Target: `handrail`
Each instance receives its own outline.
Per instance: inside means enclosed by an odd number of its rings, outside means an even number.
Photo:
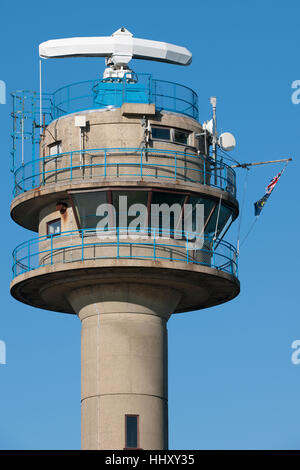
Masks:
[[[126,75],[122,78],[100,79],[80,81],[58,88],[52,95],[53,106],[52,107],[52,118],[55,119],[67,114],[88,109],[104,108],[108,106],[114,106],[119,107],[125,102],[154,103],[158,109],[181,113],[198,120],[198,96],[192,89],[184,85],[178,83],[165,80],[159,80],[153,79],[151,74],[142,73],[134,74],[134,79],[129,79]],[[105,98],[104,102],[97,101],[97,94],[101,93]],[[78,107],[74,103],[84,99]],[[62,104],[67,104],[67,109],[61,109]],[[171,99],[171,104],[167,101]]]
[[[237,251],[229,242],[215,240],[210,237],[189,232],[176,230],[166,231],[156,228],[148,228],[132,229],[128,227],[110,227],[109,231],[96,228],[66,231],[55,235],[49,235],[33,238],[18,245],[13,252],[13,277],[38,268],[59,263],[66,263],[89,260],[112,259],[149,259],[155,261],[164,260],[203,265],[225,272],[237,277]],[[93,249],[92,255],[89,249]],[[136,246],[140,249],[135,251]]]
[[[203,184],[221,189],[235,196],[236,192],[236,184],[235,171],[222,160],[215,161],[200,155],[172,150],[145,148],[100,148],[96,149],[75,150],[68,152],[64,152],[54,155],[38,158],[25,163],[14,171],[14,187],[13,194],[16,196],[26,191],[58,181],[71,181],[76,179],[111,178],[119,178],[131,176],[141,178],[181,180],[188,182]],[[129,160],[129,156],[134,157],[134,161]],[[150,156],[158,160],[148,160]],[[80,155],[80,162],[75,158]],[[115,161],[109,160],[112,155]],[[120,168],[122,168],[122,174],[120,174]]]

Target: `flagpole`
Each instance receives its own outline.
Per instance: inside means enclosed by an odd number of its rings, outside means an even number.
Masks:
[[[283,162],[288,162],[292,161],[292,158],[287,158],[283,159],[269,161],[267,161],[248,163],[243,163],[235,165],[232,165],[231,168],[246,168],[250,166],[255,166],[259,165],[276,163]]]

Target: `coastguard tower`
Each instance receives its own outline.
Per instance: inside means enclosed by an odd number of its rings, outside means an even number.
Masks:
[[[110,37],[76,38],[48,41],[40,45],[40,58],[85,56],[106,57],[106,67],[103,77],[65,86],[52,93],[21,91],[13,93],[13,158],[14,192],[10,215],[16,223],[38,234],[20,245],[13,252],[13,279],[10,292],[18,300],[35,307],[79,316],[82,324],[82,449],[168,449],[167,322],[172,314],[210,307],[230,300],[239,294],[236,251],[223,237],[238,214],[234,171],[216,152],[222,140],[217,138],[214,119],[204,127],[198,122],[198,99],[196,93],[186,86],[153,78],[151,74],[137,74],[127,66],[131,59],[146,59],[187,66],[191,61],[191,53],[185,48],[165,43],[134,38],[128,30],[121,28]]]

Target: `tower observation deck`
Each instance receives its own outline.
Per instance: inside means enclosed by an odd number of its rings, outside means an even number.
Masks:
[[[13,253],[13,278],[10,292],[18,300],[35,307],[79,316],[82,323],[82,449],[168,449],[167,322],[172,314],[201,309],[227,302],[239,294],[236,249],[223,238],[230,225],[238,216],[235,173],[228,163],[211,153],[211,136],[198,121],[198,99],[194,90],[180,84],[154,79],[151,74],[136,74],[127,66],[130,59],[148,59],[188,66],[192,55],[183,47],[134,38],[124,27],[108,38],[77,38],[49,41],[40,45],[40,57],[47,58],[78,56],[105,56],[107,65],[103,78],[67,85],[52,93],[13,92],[13,196],[11,214],[14,222],[38,234],[16,247]]]

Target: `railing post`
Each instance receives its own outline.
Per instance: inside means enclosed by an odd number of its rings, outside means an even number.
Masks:
[[[140,161],[140,175],[142,179],[143,173],[143,150],[141,150]]]
[[[126,101],[127,103],[127,95],[126,76],[128,74],[125,74],[124,78],[123,76],[123,89],[122,98],[122,102],[121,104],[125,103]]]
[[[174,100],[174,110],[177,111],[177,107],[176,92],[176,85],[174,82],[173,86]]]
[[[24,170],[25,166],[23,162],[22,165],[22,178],[23,188],[23,192],[25,192],[25,168]]]
[[[119,227],[117,227],[117,260],[119,257]]]
[[[28,254],[27,252],[28,260],[28,271],[30,271],[30,240],[28,243]]]
[[[67,100],[68,106],[67,104],[68,110],[69,112],[70,110],[70,86],[68,86],[67,89]]]
[[[214,269],[216,267],[215,262],[215,240],[213,239],[212,247],[213,253],[213,265]]]
[[[44,185],[45,183],[45,157],[42,157],[42,179],[41,184]]]
[[[16,277],[16,260],[15,262],[16,258],[16,254],[14,249],[13,254],[13,271],[12,269],[13,273],[13,278]]]
[[[221,188],[227,190],[228,184],[227,186],[228,181],[227,174],[227,170],[225,165],[223,165],[223,172],[222,170],[223,175],[221,183]]]
[[[187,257],[187,264],[189,264],[189,246],[188,242],[189,238],[189,234],[187,231],[187,241],[186,245]]]
[[[155,227],[153,230],[153,258],[155,261],[156,257],[156,242],[155,231]]]
[[[85,260],[84,259],[84,232],[82,228],[81,233],[81,261]]]
[[[177,179],[177,152],[175,152],[175,179]]]
[[[53,236],[51,233],[51,242],[50,251],[50,255],[51,265],[53,265]]]
[[[73,171],[72,173],[73,158],[73,153],[71,150],[70,157],[70,179],[72,182],[72,175]]]
[[[148,77],[149,83],[149,88],[148,103],[150,104],[152,101],[152,75],[149,75],[149,79]]]
[[[104,151],[104,177],[106,177],[106,171],[107,159],[106,148]]]

